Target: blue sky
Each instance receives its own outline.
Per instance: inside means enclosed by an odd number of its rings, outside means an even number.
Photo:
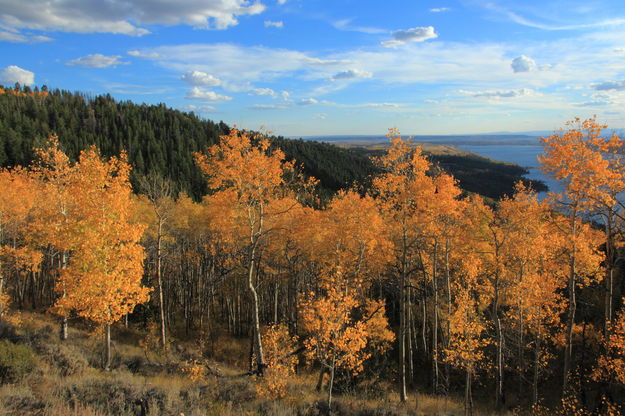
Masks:
[[[109,93],[119,99],[150,103],[160,103],[248,129],[265,128],[284,136],[350,134],[383,134],[392,126],[407,134],[461,134],[500,131],[555,130],[574,117],[594,116],[614,128],[625,128],[625,2],[618,0],[526,0],[454,0],[448,1],[380,0],[184,0],[0,0],[0,83],[11,86],[14,82],[100,94]]]

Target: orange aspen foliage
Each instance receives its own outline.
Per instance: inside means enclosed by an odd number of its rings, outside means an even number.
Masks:
[[[75,219],[77,214],[70,186],[75,179],[75,166],[71,164],[68,157],[62,150],[57,136],[50,135],[44,147],[35,150],[36,160],[30,171],[30,175],[37,180],[40,190],[40,197],[36,217],[30,225],[30,233],[41,242],[49,245],[55,249],[55,255],[58,265],[58,269],[62,270],[67,267],[71,247],[69,238],[70,230],[70,219]],[[71,312],[52,309],[61,315],[61,321],[60,336],[62,341],[68,337],[68,315]],[[61,296],[65,296],[64,282],[57,279],[57,291]]]
[[[400,401],[407,401],[406,368],[406,341],[409,297],[406,288],[411,285],[415,267],[414,265],[422,263],[421,252],[432,238],[432,228],[434,216],[434,202],[436,198],[436,187],[432,179],[428,174],[431,164],[423,154],[420,146],[412,147],[409,139],[403,139],[396,130],[390,130],[388,135],[392,144],[386,154],[376,161],[384,172],[373,180],[373,193],[385,222],[392,247],[392,264],[397,278],[400,320],[397,339],[399,346]]]
[[[566,210],[568,217],[568,224],[560,229],[566,230],[564,252],[568,262],[568,274],[567,278],[568,296],[562,391],[563,398],[567,392],[573,357],[573,331],[577,306],[576,291],[578,284],[578,276],[584,276],[578,268],[584,260],[592,262],[594,256],[584,245],[589,234],[583,230],[580,215],[585,211],[591,210],[599,205],[611,207],[615,202],[613,192],[623,188],[622,169],[611,169],[611,163],[603,156],[603,152],[607,152],[619,146],[615,138],[607,141],[601,137],[602,130],[606,127],[597,123],[594,119],[582,120],[577,118],[568,123],[569,129],[561,133],[542,139],[544,146],[544,154],[538,158],[544,172],[553,176],[563,184],[563,192],[558,195],[551,194],[550,198]],[[606,312],[606,323],[610,314]],[[581,233],[587,234],[583,237],[579,238]],[[608,300],[611,304],[611,292]],[[608,266],[612,260],[608,258]]]
[[[276,324],[268,327],[265,332],[264,337],[265,356],[267,367],[263,376],[257,380],[256,389],[258,395],[265,398],[276,399],[285,397],[288,393],[287,388],[289,380],[295,373],[295,368],[298,361],[297,354],[291,354],[296,350],[297,342],[297,337],[290,336],[287,326]]]
[[[28,232],[27,228],[34,215],[33,211],[36,207],[38,194],[36,184],[31,179],[26,171],[18,167],[10,171],[6,170],[0,170],[0,207],[0,244],[7,243],[11,240],[22,238],[28,238]]]
[[[38,191],[37,184],[31,179],[26,171],[18,167],[10,171],[6,170],[0,170],[0,315],[6,315],[9,302],[9,294],[7,293],[9,278],[13,277],[12,291],[15,299],[19,300],[20,307],[23,300],[23,291],[24,283],[27,274],[38,270],[43,257],[37,249],[39,243],[29,232],[30,223],[36,218]]]
[[[221,235],[229,235],[234,245],[235,251],[245,252],[244,262],[247,276],[247,285],[253,301],[253,313],[252,320],[254,351],[256,359],[256,373],[261,376],[266,366],[260,330],[259,298],[254,279],[260,266],[259,257],[273,230],[280,222],[281,217],[299,204],[291,197],[288,180],[296,176],[293,163],[285,161],[284,153],[280,150],[270,150],[270,143],[266,138],[253,135],[249,132],[232,129],[228,135],[221,136],[219,144],[210,147],[207,154],[195,154],[196,161],[201,170],[208,176],[208,186],[216,192],[208,198],[210,206],[223,208],[221,214],[224,227]]]
[[[484,349],[492,343],[492,339],[485,336],[493,315],[488,313],[492,306],[493,296],[491,282],[486,272],[491,266],[489,256],[491,251],[489,235],[493,220],[493,212],[479,196],[472,196],[465,204],[456,248],[452,254],[452,267],[451,296],[447,319],[449,339],[444,349],[444,361],[465,372],[465,414],[472,414],[472,383],[478,369],[487,368],[490,364]]]
[[[309,335],[304,342],[306,349],[306,355],[309,360],[318,362],[330,375],[330,383],[328,387],[328,405],[331,406],[333,384],[336,367],[350,371],[355,375],[362,371],[364,361],[371,356],[372,350],[366,348],[369,346],[381,352],[388,348],[388,344],[394,340],[394,334],[388,329],[383,302],[359,299],[345,290],[344,279],[339,270],[334,276],[323,279],[323,294],[310,293],[308,297],[301,306],[302,328]]]
[[[617,316],[614,322],[610,324],[610,329],[609,336],[605,341],[605,350],[599,357],[595,368],[591,376],[594,381],[604,382],[610,385],[616,385],[622,388],[625,384],[625,311],[622,310]],[[605,410],[603,414],[612,414],[616,415],[625,410],[625,406],[621,398],[617,397],[613,397],[609,398],[604,396],[603,399]]]
[[[348,290],[361,289],[368,286],[371,281],[381,275],[387,266],[391,248],[385,232],[385,225],[374,200],[369,196],[362,196],[352,191],[341,191],[330,203],[328,209],[317,214],[317,219],[321,222],[309,228],[307,237],[304,242],[308,247],[309,257],[319,264],[321,271],[321,276],[334,276],[337,270],[341,270],[341,275]],[[315,224],[312,218],[310,224]]]
[[[67,311],[74,310],[80,315],[100,324],[111,324],[133,310],[135,305],[148,301],[148,289],[140,285],[143,271],[144,250],[138,243],[145,227],[129,223],[131,203],[131,187],[129,181],[130,168],[123,153],[121,158],[113,158],[107,162],[102,161],[100,154],[93,148],[81,153],[70,189],[77,217],[70,219],[70,231],[67,237],[72,248],[72,255],[68,268],[63,271],[61,277],[66,295],[58,300],[56,308]]]
[[[44,241],[60,251],[69,251],[67,235],[70,218],[76,215],[74,197],[71,193],[70,185],[75,179],[75,166],[71,165],[68,157],[62,150],[57,136],[51,135],[43,148],[35,149],[36,162],[32,167],[30,172],[33,177],[39,181],[41,188],[41,195],[45,203],[38,204],[38,214],[35,222],[31,223],[31,232],[39,236]]]
[[[451,337],[448,347],[445,351],[445,360],[457,368],[461,369],[473,375],[477,368],[478,363],[482,364],[485,358],[484,349],[490,342],[482,336],[487,329],[487,323],[484,319],[477,300],[472,296],[471,292],[477,289],[478,281],[472,276],[465,276],[464,281],[455,283],[454,288],[455,296],[452,314],[449,318]]]
[[[611,206],[615,204],[615,196],[625,188],[625,183],[623,175],[625,166],[617,155],[623,148],[623,142],[614,134],[608,139],[601,137],[602,132],[607,126],[598,124],[593,118],[582,121],[577,118],[567,124],[571,128],[560,133],[541,139],[545,146],[543,155],[538,157],[541,167],[544,172],[553,176],[565,186],[563,195],[555,196],[559,201],[582,210],[589,209],[598,204]]]

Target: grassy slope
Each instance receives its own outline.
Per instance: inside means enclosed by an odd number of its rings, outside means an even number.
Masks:
[[[6,323],[0,324],[0,340],[9,339],[18,345],[24,345],[33,350],[35,367],[25,375],[0,386],[0,415],[89,415],[94,416],[117,415],[239,415],[244,414],[295,415],[323,415],[326,392],[315,392],[316,374],[304,367],[289,383],[289,396],[280,400],[268,400],[256,397],[253,378],[239,375],[244,371],[244,358],[249,347],[246,341],[224,336],[202,353],[195,343],[178,343],[168,357],[143,350],[139,341],[146,338],[145,333],[118,325],[114,333],[114,369],[110,373],[99,369],[100,353],[100,336],[84,324],[71,328],[69,340],[62,343],[58,340],[55,322],[48,316],[32,313],[23,313],[16,332]],[[456,400],[412,394],[409,402],[401,406],[392,384],[381,381],[348,393],[336,394],[333,415],[459,415],[463,413],[462,404]],[[203,380],[193,382],[181,369],[193,359],[205,363],[214,375],[206,375]]]

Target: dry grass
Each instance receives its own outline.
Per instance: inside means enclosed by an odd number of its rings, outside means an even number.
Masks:
[[[79,416],[133,415],[142,412],[149,416],[182,414],[186,416],[231,415],[320,416],[326,414],[327,391],[315,391],[317,370],[305,368],[287,382],[287,397],[280,400],[267,400],[256,396],[253,377],[240,376],[246,370],[249,351],[249,340],[223,336],[209,348],[202,349],[194,343],[178,343],[170,354],[146,353],[138,344],[142,334],[134,329],[117,328],[114,346],[114,370],[106,373],[100,369],[101,337],[87,325],[74,325],[70,330],[70,340],[63,343],[59,342],[55,322],[51,317],[25,312],[22,317],[24,325],[19,331],[23,338],[40,356],[42,376],[25,378],[16,384],[0,387],[0,415]],[[462,402],[456,399],[412,394],[408,403],[401,403],[393,385],[387,382],[372,379],[362,383],[348,393],[339,394],[339,387],[334,395],[333,415],[358,416],[460,415],[464,414]],[[207,375],[202,381],[194,382],[177,370],[181,364],[193,357],[200,357],[209,353],[208,363],[213,375]],[[53,358],[58,357],[60,350],[63,360],[87,361],[88,365],[76,372],[61,371]]]

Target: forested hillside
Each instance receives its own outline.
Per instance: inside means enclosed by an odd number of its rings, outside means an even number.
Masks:
[[[27,88],[17,94],[15,89],[2,89],[0,96],[0,166],[28,165],[33,159],[33,148],[43,143],[52,132],[58,136],[64,149],[72,160],[76,160],[79,152],[94,143],[105,156],[119,155],[121,150],[125,150],[133,169],[133,178],[151,173],[170,178],[178,188],[198,199],[208,191],[201,173],[193,161],[193,152],[200,151],[215,143],[220,135],[229,133],[229,127],[222,122],[218,123],[201,119],[194,114],[171,109],[163,105],[151,105],[120,102],[107,95],[94,97],[76,92],[55,89],[50,91],[44,87],[45,93]],[[326,194],[362,181],[374,171],[368,159],[336,146],[312,141],[293,140],[272,136],[272,145],[282,149],[288,159],[293,159],[302,164],[305,172],[319,179]]]
[[[194,162],[192,154],[216,143],[218,136],[229,133],[229,125],[202,119],[194,114],[171,109],[163,105],[136,104],[128,101],[118,102],[110,96],[93,96],[56,89],[49,92],[45,86],[42,91],[26,87],[19,90],[2,87],[0,95],[0,167],[27,165],[33,160],[33,148],[43,143],[52,132],[57,135],[64,150],[75,161],[80,151],[95,143],[105,157],[117,155],[124,149],[133,168],[131,180],[136,185],[139,177],[150,173],[170,178],[178,189],[197,199],[206,194],[207,188],[201,173]],[[305,174],[320,180],[319,194],[325,199],[338,190],[348,188],[355,184],[367,188],[370,176],[377,172],[369,157],[371,152],[357,152],[326,143],[270,136],[272,145],[284,151],[286,158],[300,164]],[[450,156],[433,154],[431,160],[456,177],[464,190],[496,199],[513,193],[513,186],[526,172],[525,168],[498,163],[479,157]],[[532,186],[539,191],[546,189],[541,183],[533,181]]]

